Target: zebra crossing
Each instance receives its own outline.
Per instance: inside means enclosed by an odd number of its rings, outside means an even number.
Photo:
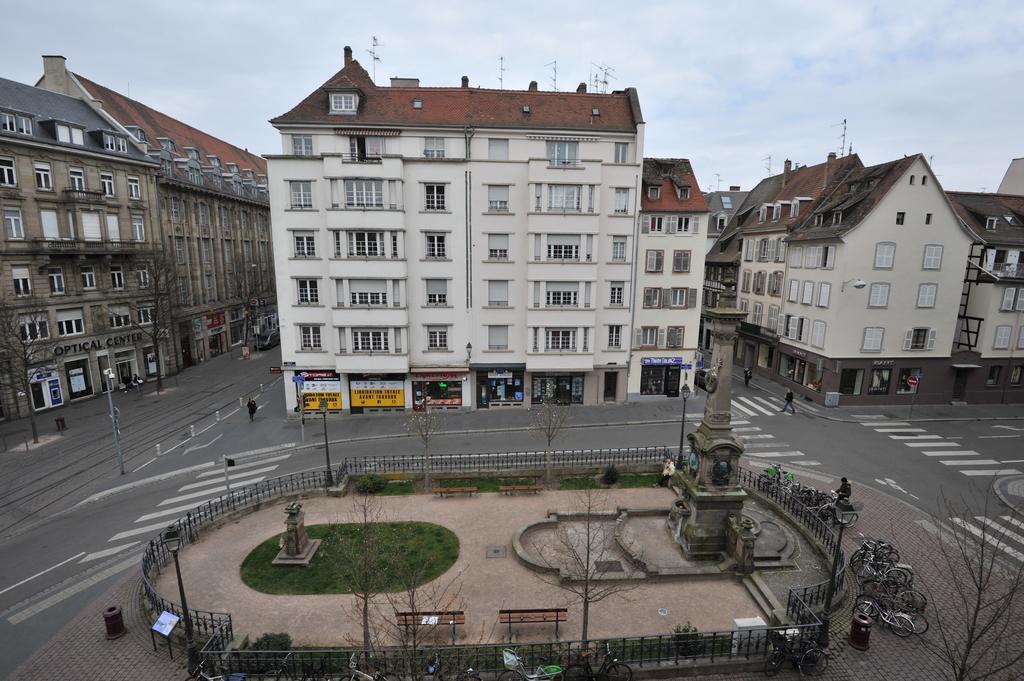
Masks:
[[[763,432],[762,428],[750,425],[750,420],[732,420],[733,432],[744,444],[744,455],[757,460],[771,460],[803,466],[818,466],[822,464],[818,461],[807,459],[802,451],[788,449],[788,444],[775,441],[775,435]]]
[[[984,541],[1017,561],[1024,562],[1024,521],[1008,515],[1003,515],[995,519],[979,515],[972,518],[950,518],[950,523],[960,529]]]
[[[153,511],[141,515],[133,521],[133,526],[112,536],[107,543],[133,541],[85,556],[79,563],[115,554],[131,548],[142,540],[133,538],[150,536],[165,528],[179,517],[208,501],[218,498],[231,488],[260,482],[292,455],[285,454],[236,465],[230,468],[226,481],[224,471],[220,468],[205,470],[196,474],[196,481],[180,486],[174,495],[157,501]]]
[[[945,439],[940,435],[928,433],[926,429],[913,425],[908,422],[880,419],[860,422],[862,426],[867,427],[928,457],[969,477],[988,478],[1019,474],[1023,472],[1015,468],[1008,468],[1000,461],[986,457],[976,450],[963,449],[959,442]]]
[[[778,399],[773,400],[757,395],[743,396],[734,393],[731,398],[732,415],[736,418],[743,419],[755,416],[777,416],[782,414],[781,409],[782,401]],[[821,408],[807,403],[797,405],[798,410],[805,410],[818,414]]]

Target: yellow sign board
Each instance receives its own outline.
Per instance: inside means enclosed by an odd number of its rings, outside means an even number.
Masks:
[[[303,408],[304,411],[319,411],[321,408],[321,400],[327,400],[327,410],[342,410],[342,397],[340,392],[302,392]]]
[[[351,407],[405,407],[405,393],[403,381],[375,380],[377,381],[350,381],[350,387]]]

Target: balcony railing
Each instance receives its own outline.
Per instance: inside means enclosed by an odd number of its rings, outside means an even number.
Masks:
[[[994,274],[1002,278],[1024,278],[1024,263],[1019,263],[1015,264],[1009,263],[1001,263],[995,265],[993,269]]]
[[[351,163],[374,163],[378,164],[382,163],[382,158],[380,155],[364,154],[342,154],[340,155],[342,162]]]
[[[36,239],[32,242],[36,247],[47,251],[70,252],[77,252],[81,251],[90,252],[135,252],[153,248],[152,244],[148,242],[122,241],[63,239]]]
[[[102,191],[75,189],[64,189],[62,195],[64,201],[69,202],[96,204],[105,204],[105,196]]]

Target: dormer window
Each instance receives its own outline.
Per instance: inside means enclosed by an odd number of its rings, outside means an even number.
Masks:
[[[842,211],[838,210],[832,212],[832,224],[837,225],[841,224],[842,220]]]
[[[986,230],[995,230],[997,223],[997,217],[987,217],[985,227]]]
[[[127,130],[140,142],[148,142],[147,137],[144,130],[141,128],[133,126],[127,126]]]
[[[0,112],[0,130],[25,135],[32,135],[32,123],[29,117],[12,113],[4,112]]]
[[[772,209],[772,220],[775,221],[779,220],[781,213],[781,204],[773,204]]]
[[[56,132],[58,141],[68,143],[79,145],[84,145],[84,134],[83,129],[62,124],[56,124]]]
[[[592,115],[595,116],[599,116],[600,112],[599,108],[593,106],[592,111]]]
[[[815,226],[822,226],[824,222],[824,214],[820,213],[816,215],[815,216],[815,220],[814,222]]]
[[[759,211],[759,215],[758,219],[759,223],[764,223],[766,219],[768,206],[766,205],[762,205]]]
[[[422,100],[417,98],[412,101],[412,107],[415,109],[421,109],[423,108],[423,104]]]
[[[107,133],[103,133],[103,138],[104,148],[109,151],[115,151],[121,153],[127,153],[127,141],[124,137]]]
[[[660,187],[654,186],[649,186],[648,189],[648,198],[652,200],[656,200],[660,199]]]
[[[682,187],[677,187],[677,195],[680,200],[687,200],[690,198],[690,194],[691,188],[688,186],[684,186]]]
[[[358,100],[354,93],[332,93],[330,96],[330,113],[352,114],[356,113]]]
[[[799,199],[794,199],[790,205],[790,218],[798,217],[799,213],[800,202]]]
[[[1015,216],[1011,214],[1006,214],[1008,215],[1004,215],[1004,219],[1006,220],[1008,224],[1016,226],[1020,224],[1020,223]]]

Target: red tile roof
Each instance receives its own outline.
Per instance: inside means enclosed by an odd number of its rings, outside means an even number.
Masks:
[[[689,159],[663,158],[644,158],[643,163],[643,194],[641,200],[641,211],[646,212],[673,212],[684,211],[703,212],[708,210],[707,203],[699,187]],[[661,188],[659,199],[650,199],[647,190],[651,186],[657,186]],[[681,199],[676,188],[690,187],[689,198]]]
[[[200,162],[207,164],[206,155],[218,156],[222,167],[229,163],[237,163],[240,172],[250,168],[257,175],[266,175],[266,161],[258,155],[239,148],[182,122],[150,107],[96,83],[78,74],[73,75],[87,89],[90,95],[101,101],[104,110],[123,125],[141,127],[144,131],[151,147],[159,147],[157,138],[165,137],[174,141],[179,154],[184,154],[185,147],[195,147],[201,154]]]
[[[486,89],[463,87],[441,88],[413,87],[377,87],[357,60],[353,60],[287,113],[272,119],[271,124],[325,123],[337,126],[427,126],[436,127],[473,125],[478,127],[610,131],[635,131],[638,124],[643,122],[635,89],[605,94]],[[362,92],[357,113],[353,115],[329,114],[329,93],[341,89],[357,89]],[[422,108],[413,109],[413,99],[422,101]],[[529,106],[529,114],[523,112],[523,106]]]

